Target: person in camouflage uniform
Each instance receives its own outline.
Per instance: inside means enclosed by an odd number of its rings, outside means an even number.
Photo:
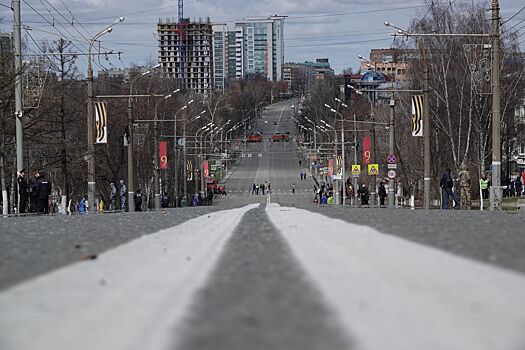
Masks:
[[[471,208],[471,176],[468,170],[467,171],[467,166],[463,163],[460,168],[459,176],[460,184],[460,206],[462,210],[468,209],[469,211]]]

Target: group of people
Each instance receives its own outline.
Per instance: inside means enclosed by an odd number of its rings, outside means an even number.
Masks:
[[[264,184],[259,184],[253,183],[252,188],[252,194],[254,194],[259,195],[260,193],[265,196],[266,192],[271,193],[271,185],[269,182],[265,181]]]
[[[315,194],[314,201],[313,199],[314,204],[319,204],[320,206],[331,205],[333,204],[333,187],[330,185],[327,186],[323,181],[318,189],[314,184],[314,190]]]
[[[509,185],[508,195],[511,197],[518,197],[525,196],[525,171],[519,176],[517,176],[513,179],[511,181]]]
[[[49,200],[49,196],[51,195],[52,183],[49,177],[45,171],[37,171],[28,181],[26,177],[26,172],[23,168],[18,174],[17,180],[19,197],[19,202],[18,213],[25,213],[29,210],[30,213],[48,214],[50,205]]]
[[[303,171],[300,172],[300,177],[301,181],[306,180],[307,176],[307,174]]]

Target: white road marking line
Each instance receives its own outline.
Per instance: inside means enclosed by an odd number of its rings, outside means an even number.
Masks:
[[[475,261],[379,232],[369,227],[352,224],[301,209],[280,207],[274,203],[266,207],[270,219],[288,241],[292,250],[326,298],[355,342],[355,349],[362,350],[388,349],[393,350],[419,349],[432,350],[495,350],[524,349],[525,342],[525,277],[519,274]]]
[[[245,213],[259,204],[253,204],[242,208],[211,213],[188,221],[180,225],[135,240],[102,254],[95,260],[76,263],[36,278],[0,293],[0,343],[2,350],[36,349],[41,350],[74,349],[83,350],[101,349],[122,350],[166,349],[171,347],[177,335],[175,331],[180,326],[195,292],[202,287],[215,264],[226,242]]]

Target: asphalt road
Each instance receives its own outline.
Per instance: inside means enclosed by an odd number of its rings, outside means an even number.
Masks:
[[[255,129],[263,134],[266,141],[247,145],[238,163],[233,166],[225,182],[228,195],[217,198],[212,207],[173,209],[160,212],[120,213],[102,215],[7,218],[0,219],[0,310],[0,349],[36,348],[40,350],[77,348],[122,349],[302,349],[520,349],[524,348],[525,306],[525,215],[498,212],[419,210],[373,208],[321,207],[313,204],[313,183],[310,176],[301,182],[299,172],[308,170],[295,144],[291,105],[296,101],[279,103],[268,107]],[[253,183],[271,183],[271,196],[251,194]],[[291,142],[270,142],[271,135],[289,132]]]

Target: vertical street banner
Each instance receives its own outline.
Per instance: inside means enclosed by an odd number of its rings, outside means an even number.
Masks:
[[[412,98],[412,136],[419,137],[423,137],[423,120],[424,116],[423,103],[423,95],[413,95]]]
[[[370,164],[371,158],[371,137],[368,135],[364,137],[363,142],[363,163],[366,164]]]
[[[96,124],[95,123],[96,130],[96,143],[107,143],[107,111],[105,102],[94,102],[95,112],[95,118]]]
[[[332,177],[333,173],[333,160],[331,159],[329,160],[328,161],[328,174],[326,174],[330,177]]]
[[[187,160],[187,177],[186,177],[188,181],[192,181],[193,179],[193,164],[191,160]]]
[[[208,160],[204,160],[203,165],[203,173],[205,177],[208,177],[209,175],[209,173]]]
[[[166,169],[168,168],[167,153],[167,143],[168,142],[163,141],[159,142],[159,147],[160,165],[160,169]]]

